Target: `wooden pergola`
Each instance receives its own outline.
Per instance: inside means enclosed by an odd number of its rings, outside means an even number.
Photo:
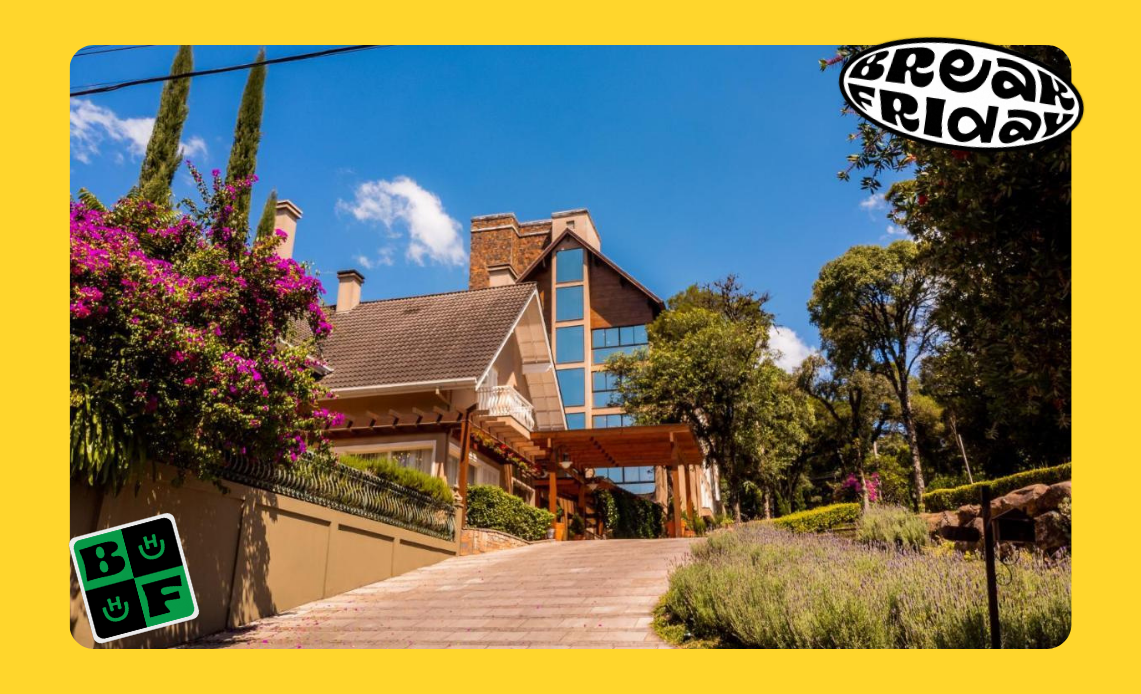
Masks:
[[[532,440],[542,448],[536,461],[548,471],[549,496],[552,513],[560,484],[557,471],[564,469],[560,462],[570,461],[569,468],[585,475],[586,469],[638,467],[657,467],[668,468],[674,491],[672,504],[674,536],[681,536],[683,511],[697,512],[699,508],[696,478],[691,472],[692,468],[702,466],[703,454],[688,425],[656,425],[558,431],[532,433]],[[680,481],[681,474],[686,474],[686,486],[690,493],[683,498]],[[584,488],[579,485],[579,499],[585,495]]]

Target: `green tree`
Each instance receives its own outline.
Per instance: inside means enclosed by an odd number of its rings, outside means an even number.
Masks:
[[[892,394],[885,378],[877,374],[859,369],[846,369],[830,366],[820,355],[813,355],[804,361],[795,376],[801,390],[816,402],[822,412],[820,419],[831,424],[817,435],[830,441],[842,470],[850,470],[859,478],[861,485],[861,500],[865,511],[869,506],[867,476],[870,456],[874,454],[875,444],[890,425],[890,401]]]
[[[760,448],[758,424],[764,398],[759,394],[771,384],[765,360],[772,315],[763,309],[767,296],[746,291],[733,275],[708,285],[692,286],[671,299],[667,308],[649,327],[650,350],[630,355],[613,355],[606,367],[618,376],[618,388],[626,407],[641,423],[682,422],[690,425],[711,463],[718,465],[739,520],[742,484],[756,473]]]
[[[272,235],[275,229],[277,197],[276,190],[272,190],[266,201],[264,208],[255,233],[255,239],[260,240],[268,237]]]
[[[160,99],[159,109],[142,164],[137,189],[143,198],[160,205],[169,205],[172,181],[180,163],[180,139],[184,123],[188,114],[187,102],[190,86],[190,78],[179,78],[165,82]],[[170,71],[171,75],[185,74],[193,70],[192,46],[182,45],[176,54]]]
[[[809,398],[798,386],[797,380],[779,368],[770,359],[766,359],[761,368],[759,387],[753,391],[758,400],[757,435],[758,442],[756,482],[762,491],[763,517],[772,518],[774,496],[779,489],[787,474],[803,457],[810,445],[815,423],[815,414]]]
[[[988,463],[989,474],[1005,474],[1012,467],[1061,463],[1071,458],[1071,140],[1069,134],[1055,142],[1011,151],[967,152],[938,147],[896,136],[861,118],[851,139],[860,145],[840,179],[848,179],[853,171],[863,173],[861,187],[873,192],[882,186],[881,178],[911,174],[889,188],[890,216],[922,243],[931,268],[944,284],[935,318],[949,338],[928,363],[942,404],[952,407],[962,435],[974,453]],[[1042,63],[1067,80],[1072,70],[1066,54],[1053,46],[1008,46],[1012,50]],[[831,64],[837,65],[847,60],[863,46],[840,46]]]
[[[264,86],[267,69],[265,65],[257,65],[250,70],[242,96],[226,173],[227,182],[232,184],[253,176],[256,170],[257,151],[260,143],[261,133],[260,127],[263,113],[264,97]],[[249,229],[251,187],[239,188],[239,193],[235,200],[234,219],[245,229]],[[262,62],[265,58],[265,51],[263,47],[258,53],[255,62]]]
[[[814,286],[808,306],[811,320],[820,330],[823,346],[834,368],[844,372],[868,369],[884,376],[890,384],[899,402],[900,416],[912,458],[912,491],[915,508],[921,509],[924,480],[912,401],[911,381],[917,362],[935,347],[938,331],[930,316],[935,306],[936,286],[921,257],[917,245],[910,241],[897,241],[888,246],[855,246],[839,258],[826,264]]]

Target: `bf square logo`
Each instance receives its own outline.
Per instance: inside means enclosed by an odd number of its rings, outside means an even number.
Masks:
[[[199,614],[174,520],[170,513],[162,515],[75,538],[70,541],[71,554],[81,584],[84,602],[95,640],[102,643],[192,619]]]

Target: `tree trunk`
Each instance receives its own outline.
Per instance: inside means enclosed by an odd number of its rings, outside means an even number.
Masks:
[[[764,517],[767,521],[772,519],[771,498],[771,493],[769,487],[766,485],[763,492],[764,508]]]
[[[922,499],[924,491],[924,484],[920,454],[914,423],[911,405],[909,388],[907,382],[903,381],[900,392],[901,408],[902,417],[907,436],[908,444],[912,460],[912,474],[913,508],[918,512],[923,512],[923,504]]]

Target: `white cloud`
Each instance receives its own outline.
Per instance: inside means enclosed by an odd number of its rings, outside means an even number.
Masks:
[[[869,213],[869,216],[874,216],[875,213],[887,209],[887,202],[881,194],[872,193],[867,197],[859,202],[859,207]]]
[[[347,212],[360,222],[382,223],[391,236],[401,236],[400,227],[406,228],[409,243],[405,251],[406,258],[423,266],[426,260],[446,265],[464,265],[467,259],[462,240],[460,223],[446,214],[440,198],[408,177],[400,176],[390,181],[380,180],[361,183],[355,191],[355,199],[351,203],[340,199],[337,204],[338,211]],[[380,263],[391,264],[391,249],[382,249]]]
[[[155,118],[120,118],[114,111],[85,99],[72,99],[70,103],[70,138],[73,157],[84,163],[90,163],[93,157],[101,153],[101,146],[108,141],[124,148],[131,156],[140,157],[144,154],[155,122]],[[191,136],[188,141],[180,143],[180,156],[207,155],[207,144],[201,137]],[[122,151],[117,151],[115,157],[117,162],[123,161]]]
[[[374,267],[372,261],[366,256],[362,254],[359,254],[354,257],[354,261],[365,269],[369,269],[370,270]]]
[[[908,231],[903,228],[893,224],[889,224],[886,229],[887,237],[898,236],[908,236]]]
[[[775,362],[779,367],[787,372],[791,372],[798,368],[804,360],[813,354],[817,353],[818,350],[804,343],[792,329],[779,326],[772,326],[769,333],[769,347]]]

